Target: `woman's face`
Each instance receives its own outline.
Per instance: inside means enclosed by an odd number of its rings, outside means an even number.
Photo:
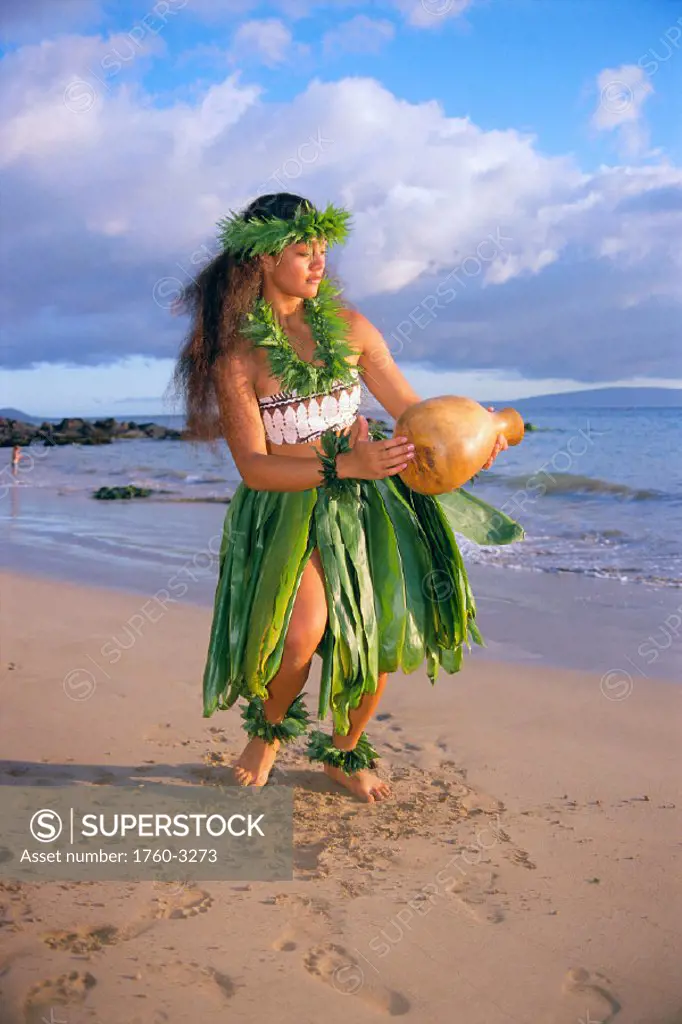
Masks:
[[[278,290],[287,295],[306,299],[315,297],[325,268],[327,244],[324,239],[309,242],[294,243],[286,247],[279,256],[263,256],[264,270],[271,282]]]

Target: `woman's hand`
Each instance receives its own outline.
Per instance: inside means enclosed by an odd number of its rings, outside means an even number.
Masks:
[[[506,450],[509,446],[506,437],[502,434],[498,434],[490,457],[482,467],[482,469],[489,469],[500,452]],[[490,412],[494,412],[494,407],[487,407]]]
[[[336,459],[337,474],[339,478],[372,479],[380,479],[397,474],[407,468],[414,455],[414,446],[403,437],[377,441],[369,440],[369,428],[365,416],[358,416],[359,427],[357,437],[353,447],[349,452],[338,455]]]

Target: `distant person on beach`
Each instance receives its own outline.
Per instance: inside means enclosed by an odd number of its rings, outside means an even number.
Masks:
[[[501,544],[515,538],[520,528],[501,512],[461,491],[462,521],[435,498],[410,490],[398,476],[415,455],[404,437],[388,438],[358,413],[361,397],[360,374],[379,403],[396,419],[408,406],[421,401],[394,361],[382,336],[363,315],[346,305],[325,272],[327,247],[346,239],[349,213],[332,205],[321,211],[297,195],[282,193],[258,197],[241,213],[219,222],[221,251],[185,290],[179,307],[192,317],[173,379],[183,397],[190,436],[207,440],[225,438],[242,478],[226,513],[212,626],[203,680],[203,713],[206,718],[244,698],[242,719],[249,740],[232,769],[240,785],[265,786],[280,745],[302,736],[311,726],[302,693],[316,652],[322,660],[317,720],[332,715],[333,734],[311,730],[306,755],[359,798],[371,803],[389,796],[389,785],[375,772],[377,755],[364,731],[377,708],[390,671],[413,672],[424,664],[433,683],[440,667],[450,674],[460,670],[464,643],[483,642],[475,623],[476,608],[453,530],[465,533],[473,521],[511,526]],[[485,468],[507,444],[499,435]]]
[[[20,445],[15,445],[12,450],[11,462],[12,472],[15,476],[19,467],[20,462],[23,456]]]

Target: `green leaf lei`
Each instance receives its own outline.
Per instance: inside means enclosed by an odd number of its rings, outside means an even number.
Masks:
[[[301,205],[292,219],[270,217],[264,220],[253,218],[247,220],[235,213],[218,221],[219,241],[223,247],[242,259],[249,259],[261,254],[278,254],[287,246],[296,242],[306,242],[321,238],[332,245],[345,240],[349,232],[350,212],[329,203],[323,211]]]
[[[339,312],[341,305],[336,298],[340,291],[326,278],[322,278],[316,298],[304,300],[304,317],[312,332],[316,345],[313,359],[322,360],[324,365],[319,366],[301,359],[294,350],[270,303],[262,298],[257,300],[252,311],[245,315],[241,328],[242,334],[256,345],[267,349],[272,375],[282,381],[283,391],[296,391],[300,397],[330,390],[337,380],[348,386],[356,382],[347,359],[354,352],[347,342],[347,325]],[[361,374],[363,368],[356,368]]]

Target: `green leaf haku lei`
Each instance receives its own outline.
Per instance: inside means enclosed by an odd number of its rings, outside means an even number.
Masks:
[[[331,245],[344,241],[349,233],[350,212],[330,204],[321,212],[309,204],[299,207],[294,217],[290,219],[271,217],[264,219],[253,218],[247,219],[234,213],[218,222],[220,245],[240,259],[244,260],[267,254],[278,254],[289,245],[298,242],[307,242],[317,239],[324,239]]]

